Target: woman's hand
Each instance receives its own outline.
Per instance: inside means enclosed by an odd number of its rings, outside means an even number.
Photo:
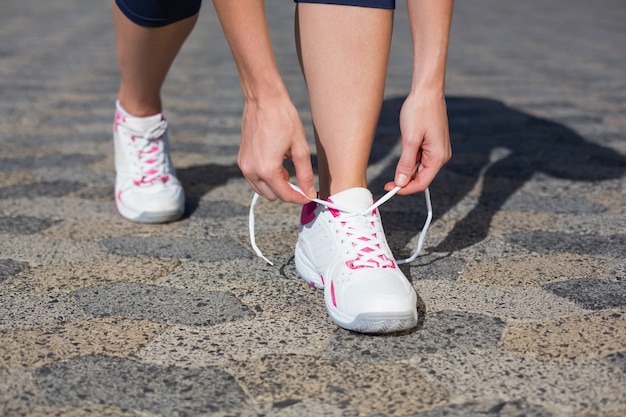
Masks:
[[[451,157],[452,153],[451,148],[445,98],[442,92],[430,93],[422,93],[418,91],[409,95],[405,101],[400,112],[400,125],[402,140],[402,149],[401,156],[397,165],[394,181],[386,184],[384,188],[388,191],[397,186],[403,187],[397,194],[405,195],[423,191],[427,188],[441,168]],[[419,162],[418,170],[414,169]]]
[[[314,176],[310,158],[309,146],[306,140],[302,123],[297,111],[288,97],[279,96],[262,102],[254,101],[248,101],[245,106],[242,121],[242,130],[241,143],[238,158],[238,163],[244,175],[254,190],[259,194],[272,201],[278,199],[288,203],[305,204],[309,202],[305,197],[292,189],[288,183],[289,179],[289,174],[283,164],[285,158],[290,158],[293,162],[295,167],[298,186],[310,197],[316,197],[317,192],[314,187]]]

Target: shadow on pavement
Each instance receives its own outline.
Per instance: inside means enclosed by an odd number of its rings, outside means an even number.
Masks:
[[[542,173],[551,177],[577,182],[595,182],[621,178],[626,170],[626,158],[615,151],[588,141],[573,130],[561,124],[525,113],[507,106],[500,101],[487,98],[465,97],[448,97],[447,101],[453,156],[451,160],[442,170],[431,186],[435,220],[454,207],[470,193],[482,178],[483,183],[476,205],[466,216],[458,221],[449,235],[433,250],[439,252],[454,252],[481,241],[486,237],[493,216],[509,199],[521,187],[536,174]],[[398,123],[399,112],[404,98],[387,99],[383,104],[377,137],[369,164],[378,162],[391,152],[401,138]],[[422,224],[426,215],[422,194],[413,196],[395,198],[386,203],[385,211],[407,212],[407,206],[420,208],[415,215],[385,217],[385,228],[392,230],[407,230],[407,224]],[[381,190],[383,185],[393,178],[396,160],[370,182],[372,190]]]
[[[186,200],[185,205],[185,212],[183,218],[188,218],[198,209],[201,198],[215,188],[220,186],[224,186],[230,179],[237,178],[242,178],[241,171],[236,164],[227,165],[213,164],[193,166],[185,169],[177,169],[177,175],[184,187]],[[252,190],[250,193],[252,197]]]

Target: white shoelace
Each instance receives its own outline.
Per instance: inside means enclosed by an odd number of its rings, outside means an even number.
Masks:
[[[164,118],[153,128],[147,132],[142,132],[136,131],[126,126],[123,126],[130,134],[133,141],[133,146],[137,154],[132,156],[135,157],[138,164],[135,182],[138,186],[145,185],[149,185],[168,176],[164,171],[166,165],[163,161],[164,157],[164,145],[162,139],[167,129],[167,122]]]
[[[342,208],[330,202],[323,200],[309,197],[297,186],[290,184],[293,189],[301,194],[311,201],[346,213],[350,216],[363,216],[373,211],[393,197],[402,187],[396,187],[387,193],[365,210],[358,212]],[[395,261],[398,264],[405,264],[414,261],[419,255],[422,249],[426,234],[432,219],[432,206],[428,187],[425,192],[427,212],[427,218],[418,238],[417,248],[409,258]],[[251,245],[256,254],[269,264],[274,265],[267,257],[266,258],[256,244],[255,235],[255,222],[254,209],[260,197],[259,193],[255,193],[250,206],[249,217],[249,229]],[[354,235],[352,240],[357,246],[358,253],[367,253],[367,260],[360,259],[365,262],[385,253],[379,253],[370,245],[365,245],[365,241],[359,239],[360,235]],[[363,252],[367,247],[368,251]]]

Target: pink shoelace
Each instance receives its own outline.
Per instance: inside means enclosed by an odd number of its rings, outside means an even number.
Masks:
[[[170,176],[165,172],[164,151],[163,136],[167,129],[167,121],[163,118],[154,128],[147,132],[141,132],[134,130],[123,124],[123,118],[120,124],[130,135],[136,155],[133,159],[135,163],[135,178],[133,181],[136,186],[144,186],[151,185],[156,182],[167,182]]]

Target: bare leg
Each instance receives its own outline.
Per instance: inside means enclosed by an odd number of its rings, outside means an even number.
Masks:
[[[309,93],[319,159],[320,197],[325,198],[351,187],[367,187],[366,170],[383,98],[390,46],[394,11],[361,7],[299,3],[296,14],[296,36],[298,50]]]
[[[197,21],[197,14],[191,17],[166,26],[155,28],[142,27],[129,20],[113,1],[113,17],[115,29],[118,58],[121,79],[118,97],[123,108],[134,116],[141,117],[153,115],[162,110],[160,92],[166,76],[177,54]]]

